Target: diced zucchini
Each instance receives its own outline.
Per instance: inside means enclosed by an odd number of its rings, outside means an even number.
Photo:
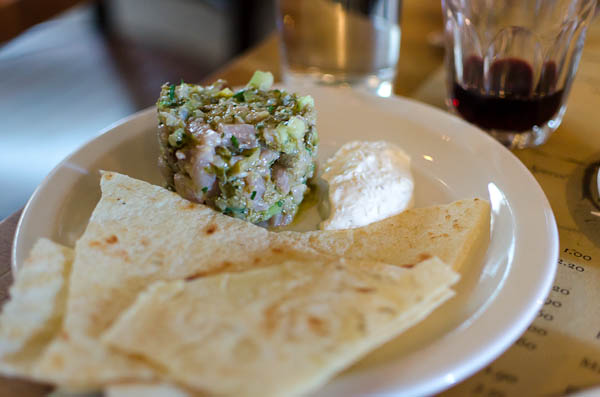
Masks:
[[[282,207],[278,202],[274,204],[267,210],[266,215],[267,218],[270,218],[275,215],[280,213],[282,211]]]
[[[183,145],[185,137],[185,133],[183,129],[181,128],[176,129],[173,133],[169,135],[168,140],[170,146],[176,148],[180,147]]]
[[[257,70],[253,75],[247,85],[261,90],[269,90],[272,85],[274,80],[273,75],[269,72],[263,72]]]
[[[298,110],[303,110],[306,106],[314,107],[314,100],[311,95],[307,95],[298,98],[297,105]]]
[[[280,145],[285,145],[289,140],[288,126],[283,123],[280,123],[276,128],[274,137],[276,142]]]
[[[306,124],[300,117],[294,116],[288,121],[284,123],[283,122],[278,125],[275,130],[275,141],[279,144],[281,151],[289,154],[290,153],[294,152],[297,146],[296,142],[304,136],[306,128]]]
[[[295,138],[295,139],[299,139],[303,137],[305,133],[306,127],[305,122],[300,117],[294,116],[288,121],[288,125],[287,126],[289,135]]]
[[[160,111],[159,114],[159,118],[161,117],[164,121],[165,124],[169,127],[176,127],[182,124],[182,121],[179,119],[174,115],[167,111]]]

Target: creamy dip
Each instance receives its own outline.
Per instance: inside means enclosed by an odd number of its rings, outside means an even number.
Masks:
[[[361,141],[353,141],[342,146],[326,163],[322,178],[328,182],[329,188],[329,217],[319,225],[320,229],[330,230],[355,228],[369,224],[399,213],[413,206],[414,181],[410,169],[410,157],[399,147],[390,143],[382,141],[371,142]]]

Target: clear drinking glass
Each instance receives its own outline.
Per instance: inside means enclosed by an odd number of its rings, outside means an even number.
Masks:
[[[510,148],[523,148],[542,144],[559,125],[565,112],[569,92],[576,72],[588,25],[594,13],[596,0],[442,0],[445,28],[448,106],[463,118],[487,131],[498,140]]]
[[[283,60],[282,58],[284,80],[294,83],[304,83],[309,82],[330,85],[349,85],[359,89],[363,88],[382,96],[389,96],[392,92],[392,85],[399,56],[401,30],[399,24],[401,8],[401,0],[278,0],[278,19],[277,23],[281,36]]]

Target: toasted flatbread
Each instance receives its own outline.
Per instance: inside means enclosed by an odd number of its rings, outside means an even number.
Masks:
[[[488,201],[476,198],[456,201],[450,204],[411,209],[400,214],[360,228],[343,230],[300,232],[283,232],[282,235],[290,237],[296,246],[302,246],[340,257],[375,260],[386,263],[409,267],[432,256],[438,257],[458,271],[464,268],[482,247],[487,247],[489,240],[490,218],[490,206]]]
[[[154,281],[202,277],[223,272],[233,272],[280,263],[288,259],[307,261],[326,256],[308,248],[298,249],[271,240],[271,234],[263,228],[220,214],[205,206],[192,203],[163,188],[116,173],[104,173],[101,181],[102,197],[91,217],[85,232],[77,243],[63,332],[49,347],[34,369],[37,377],[75,389],[101,388],[104,384],[134,380],[154,380],[153,369],[142,361],[111,351],[97,342],[99,336],[148,284]]]
[[[64,311],[67,293],[67,281],[73,259],[73,254],[72,250],[46,239],[40,239],[35,244],[28,258],[16,274],[14,283],[10,289],[10,300],[4,305],[0,319],[0,370],[3,375],[17,376],[30,375],[32,366],[42,353],[54,336],[59,332]]]
[[[194,389],[205,391],[212,395],[276,396],[304,394],[323,384],[335,374],[372,349],[392,338],[428,314],[452,293],[449,288],[459,276],[436,257],[419,264],[412,270],[370,262],[352,262],[341,259],[333,262],[287,262],[281,265],[234,274],[226,274],[190,281],[158,282],[150,286],[107,332],[102,338],[105,343],[131,354],[143,356],[164,370],[166,376]]]
[[[467,240],[488,227],[488,223],[461,218],[461,213],[451,209],[463,203],[422,209],[419,216],[405,219],[421,219],[423,223],[382,222],[349,232],[323,231],[306,235],[295,233],[274,233],[246,222],[220,214],[205,206],[192,203],[165,189],[116,173],[104,172],[101,181],[102,197],[91,217],[87,229],[77,243],[63,332],[50,346],[35,369],[37,376],[73,388],[101,387],[108,383],[153,379],[153,368],[142,361],[110,350],[98,343],[98,338],[135,299],[138,293],[155,281],[199,278],[226,272],[238,272],[281,263],[287,260],[309,263],[331,261],[334,256],[343,253],[356,259],[363,257],[371,261],[380,261],[377,255],[392,264],[411,266],[431,256],[438,256],[455,266],[460,255],[448,253],[454,250],[467,259],[472,243]],[[381,245],[379,251],[366,247],[355,249],[354,245],[361,247],[361,237],[373,242],[380,238],[395,247],[409,247],[406,251]],[[464,231],[449,242],[443,233],[452,228],[455,214]],[[462,217],[483,217],[487,206],[471,206],[475,210],[462,213]],[[411,233],[426,237],[430,233],[442,236],[424,241],[413,238]]]
[[[101,389],[103,385],[113,382],[145,381],[150,382],[157,380],[157,375],[151,366],[136,357],[130,357],[106,348],[97,342],[98,340],[87,335],[69,331],[63,329],[60,333],[48,346],[40,358],[32,368],[31,375],[36,379],[61,386],[72,392],[89,392]]]

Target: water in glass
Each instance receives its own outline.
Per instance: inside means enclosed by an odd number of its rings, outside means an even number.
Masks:
[[[390,95],[399,55],[400,43],[400,0],[279,0],[278,26],[281,34],[284,72],[284,77],[288,80],[308,80],[329,85],[346,84],[359,88],[365,88],[380,95],[386,96]]]

